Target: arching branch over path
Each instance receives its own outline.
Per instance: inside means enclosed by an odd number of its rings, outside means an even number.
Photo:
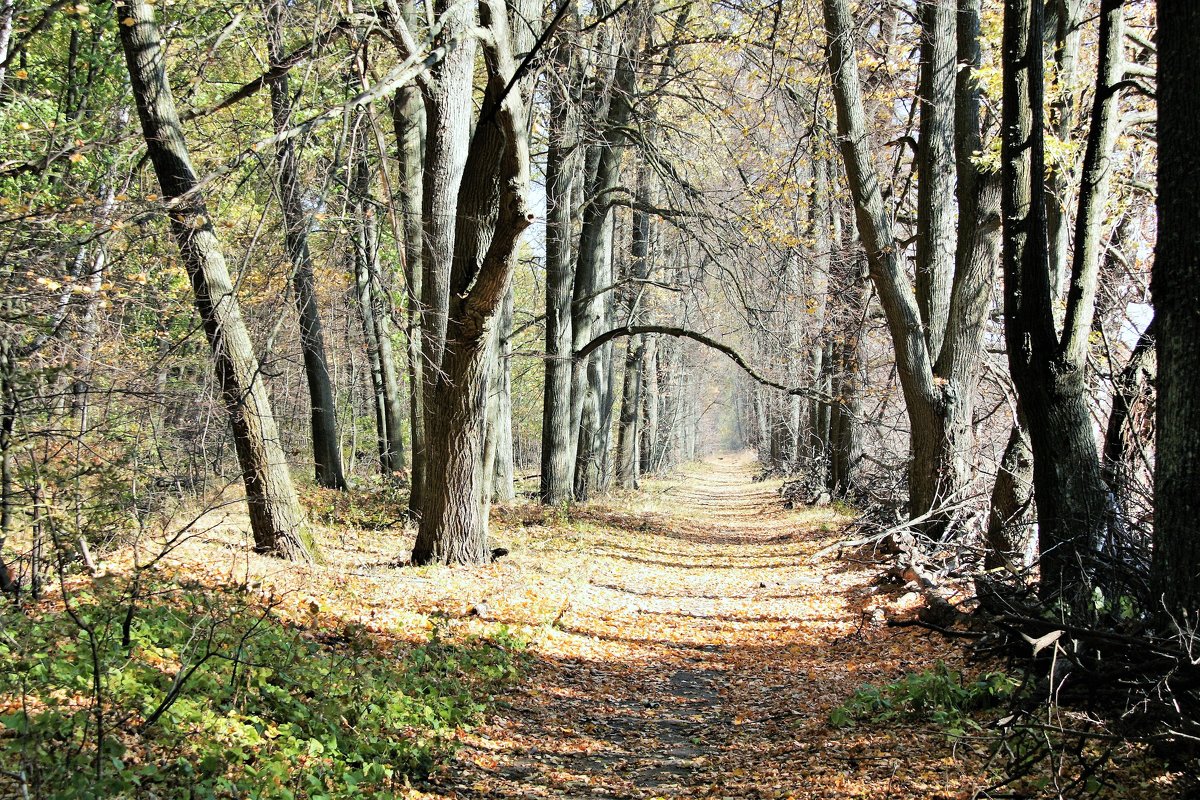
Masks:
[[[609,330],[597,336],[573,354],[576,360],[582,360],[598,348],[619,337],[649,334],[657,334],[690,339],[723,353],[756,382],[794,396],[801,396],[840,407],[842,404],[829,396],[805,387],[790,387],[772,380],[763,375],[753,368],[739,352],[730,346],[698,332],[679,327],[649,324],[651,325],[633,325]]]

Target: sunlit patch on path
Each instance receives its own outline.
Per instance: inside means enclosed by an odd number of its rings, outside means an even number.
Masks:
[[[811,556],[835,538],[848,519],[829,508],[785,510],[773,482],[753,482],[749,459],[730,456],[712,460],[668,481],[648,481],[642,493],[588,505],[556,520],[528,507],[502,510],[496,537],[514,551],[476,591],[488,620],[525,626],[537,622],[532,668],[487,724],[469,735],[455,762],[417,796],[615,798],[960,796],[979,781],[963,758],[955,759],[941,731],[900,726],[843,731],[828,726],[828,712],[863,683],[889,680],[955,656],[914,633],[886,629],[872,610],[879,600],[869,587],[875,568]]]

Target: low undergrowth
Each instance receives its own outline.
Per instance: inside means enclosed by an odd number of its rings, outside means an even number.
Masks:
[[[0,795],[38,798],[132,797],[226,798],[239,797],[302,798],[387,797],[444,761],[455,748],[457,735],[486,709],[492,692],[516,677],[524,646],[502,627],[487,637],[447,638],[436,626],[422,645],[385,641],[358,626],[339,623],[311,603],[311,625],[282,613],[278,599],[247,586],[218,588],[163,582],[130,595],[130,583],[103,577],[69,593],[69,601],[27,610],[6,605],[0,616]]]
[[[968,729],[980,729],[970,715],[977,711],[995,706],[1011,697],[1020,685],[1006,674],[999,672],[986,673],[973,680],[968,680],[960,673],[940,664],[935,668],[907,675],[896,681],[882,686],[863,685],[844,703],[830,713],[830,723],[839,727],[851,726],[860,721],[885,722],[900,719],[927,720],[943,727],[950,736],[961,736]]]

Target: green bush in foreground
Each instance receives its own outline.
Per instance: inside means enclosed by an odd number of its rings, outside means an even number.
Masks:
[[[515,677],[521,646],[503,629],[490,638],[451,643],[434,636],[427,644],[412,648],[384,647],[354,625],[314,636],[281,621],[269,605],[253,601],[248,593],[164,586],[130,610],[129,597],[101,591],[74,596],[68,610],[29,616],[9,606],[0,616],[0,788],[0,795],[39,798],[332,798],[390,795],[411,777],[423,775],[452,752],[455,732],[482,712],[492,690]]]

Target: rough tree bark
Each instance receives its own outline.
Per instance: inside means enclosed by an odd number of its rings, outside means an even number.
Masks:
[[[615,73],[608,88],[609,95],[598,103],[608,107],[602,122],[600,142],[595,145],[584,204],[573,291],[573,338],[576,351],[611,319],[612,292],[601,291],[611,284],[612,214],[614,193],[619,184],[621,159],[627,142],[626,130],[632,115],[632,102],[636,76],[634,61],[641,30],[640,19],[642,11],[636,9],[617,48]],[[608,481],[604,470],[612,429],[604,424],[611,387],[611,347],[588,359],[575,362],[572,377],[572,423],[578,432],[573,493],[582,501]]]
[[[574,50],[564,38],[558,45],[553,61],[556,78],[549,84],[548,145],[546,164],[547,218],[546,223],[546,348],[542,427],[540,497],[542,502],[549,505],[559,505],[570,500],[573,492],[574,458],[572,427],[572,364],[573,334],[572,287],[574,280],[574,261],[572,251],[572,209],[578,158],[577,105],[570,89],[578,84]]]
[[[152,5],[144,0],[133,0],[118,5],[119,32],[145,142],[168,209],[172,234],[177,243],[194,292],[194,301],[213,353],[218,382],[229,418],[246,492],[255,550],[303,560],[311,557],[303,535],[303,517],[280,443],[268,396],[219,243],[189,155],[165,67],[165,56]]]
[[[941,352],[947,326],[954,273],[956,248],[955,203],[955,163],[956,79],[958,74],[955,0],[921,0],[917,6],[921,27],[920,49],[921,59],[918,99],[920,110],[917,161],[916,293],[929,351],[935,355]]]
[[[1061,338],[1056,328],[1044,191],[1043,76],[1043,5],[1035,0],[1006,0],[1004,22],[1002,179],[1004,234],[1003,256],[1006,334],[1009,364],[1032,445],[1041,562],[1041,593],[1045,599],[1062,598],[1070,608],[1083,613],[1091,602],[1098,552],[1104,543],[1108,516],[1108,492],[1103,480],[1085,392],[1086,349],[1092,323],[1098,266],[1099,237],[1122,67],[1122,13],[1120,0],[1102,1],[1097,88],[1083,164],[1074,259]]]
[[[979,343],[990,295],[992,271],[986,258],[987,230],[982,212],[972,216],[960,213],[960,237],[979,245],[971,248],[960,247],[948,304],[920,301],[908,278],[901,249],[897,246],[868,143],[861,84],[853,44],[853,25],[847,0],[824,0],[829,58],[843,159],[850,192],[854,201],[858,229],[895,348],[897,368],[909,418],[912,459],[909,472],[910,514],[921,517],[958,494],[968,482],[971,442],[972,395],[981,364]],[[960,62],[956,116],[960,130],[978,131],[978,120],[970,117],[977,101],[972,55],[964,46],[964,37],[959,37]],[[939,351],[931,350],[921,307],[927,305],[931,318],[936,308],[947,308],[944,338]],[[947,514],[934,514],[924,526],[931,535],[943,535],[950,520]],[[965,1],[959,15],[978,16],[978,2]],[[937,97],[931,107],[940,110],[947,104],[946,98]],[[959,147],[957,168],[961,174],[966,167]],[[960,178],[960,198],[965,188]]]
[[[1200,393],[1195,385],[1200,372],[1200,230],[1200,140],[1195,131],[1195,99],[1200,88],[1200,76],[1195,67],[1196,54],[1200,51],[1200,6],[1189,0],[1159,0],[1158,61],[1158,239],[1152,286],[1158,330],[1157,348],[1159,365],[1155,491],[1154,586],[1168,612],[1176,616],[1188,611],[1194,621],[1200,608],[1200,539],[1195,530],[1200,514],[1200,426]]]
[[[1153,319],[1140,336],[1125,366],[1115,380],[1111,410],[1105,432],[1102,463],[1104,479],[1114,494],[1122,501],[1121,507],[1125,509],[1138,472],[1137,462],[1149,467],[1144,450],[1154,439],[1153,434],[1145,435],[1144,423],[1154,414],[1154,388],[1158,374],[1155,344],[1156,325]]]
[[[425,448],[424,367],[422,360],[421,307],[423,274],[422,265],[422,211],[423,197],[422,176],[425,141],[425,118],[420,88],[407,84],[397,90],[392,100],[392,117],[397,149],[399,177],[397,191],[404,234],[403,255],[403,274],[405,282],[407,376],[409,388],[409,420],[411,449],[409,514],[419,517],[424,483]],[[415,4],[405,3],[400,12],[410,30],[415,24]]]
[[[1028,518],[1033,498],[1033,459],[1028,436],[1023,426],[1014,423],[1001,460],[991,496],[986,537],[984,567],[989,570],[1010,566],[1018,569],[1024,566],[1025,552],[1033,533]]]
[[[534,218],[528,203],[529,158],[525,89],[519,85],[508,8],[499,0],[484,0],[479,5],[479,23],[488,35],[482,39],[486,81],[482,110],[471,133],[472,58],[464,64],[444,62],[425,82],[430,144],[426,151],[425,216],[425,347],[428,369],[426,384],[426,475],[419,530],[412,556],[413,563],[484,563],[489,557],[486,540],[488,499],[484,494],[483,444],[491,332],[510,282],[518,239]],[[463,37],[472,23],[471,15],[454,5],[443,12],[442,36]]]

